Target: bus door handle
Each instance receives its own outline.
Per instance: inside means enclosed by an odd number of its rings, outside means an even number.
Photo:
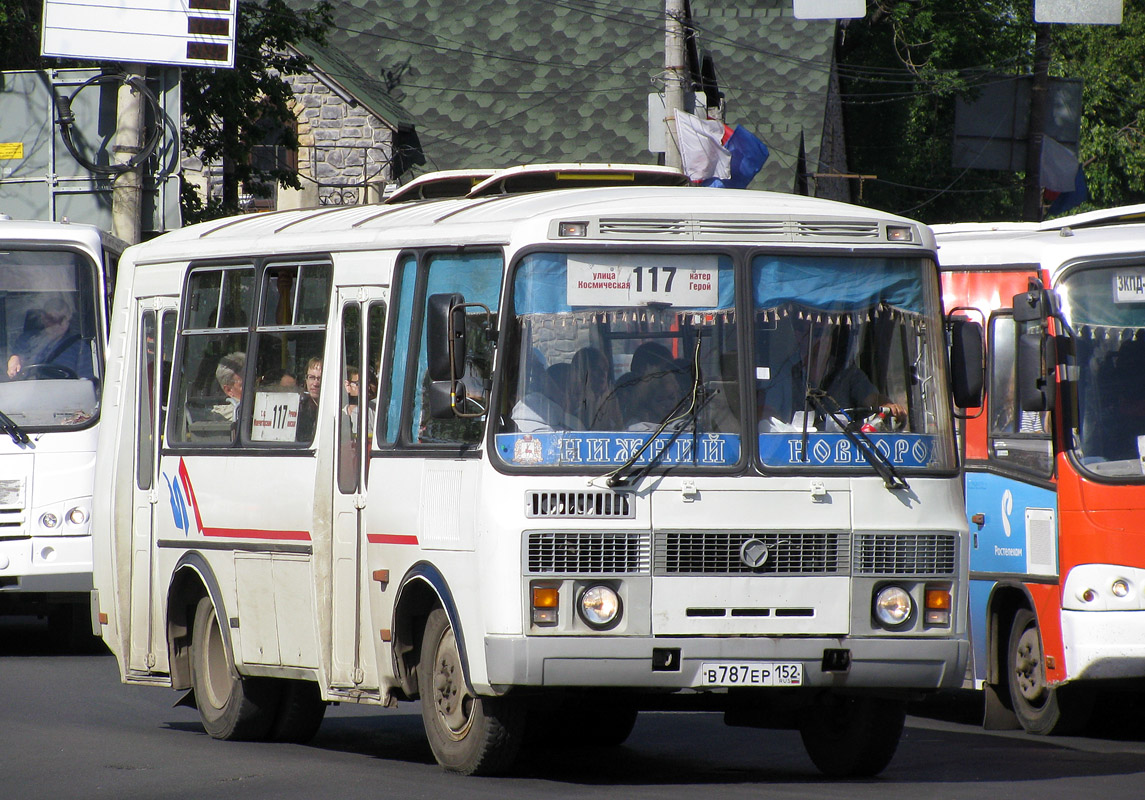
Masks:
[[[366,506],[366,498],[365,494],[359,492],[355,493],[354,500],[354,505],[357,510],[363,510]]]

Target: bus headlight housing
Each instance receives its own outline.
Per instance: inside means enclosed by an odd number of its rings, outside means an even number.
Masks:
[[[901,587],[896,585],[886,585],[877,590],[874,601],[874,615],[879,624],[887,628],[895,628],[899,627],[909,620],[913,613],[913,602],[909,593]]]
[[[622,607],[620,596],[614,588],[605,584],[595,584],[585,588],[580,594],[577,603],[577,610],[580,617],[589,627],[599,630],[611,628],[618,623],[621,617]]]

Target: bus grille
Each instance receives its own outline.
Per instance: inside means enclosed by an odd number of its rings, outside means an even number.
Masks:
[[[957,539],[954,535],[937,533],[899,534],[884,534],[862,533],[856,535],[854,572],[863,575],[951,575],[955,573],[956,565]]]
[[[599,491],[529,491],[525,497],[525,513],[527,518],[566,519],[587,519],[591,518],[630,519],[635,516],[630,494]]]
[[[801,575],[846,574],[849,564],[849,538],[845,532],[824,531],[812,532],[787,531],[777,532],[722,531],[662,531],[657,533],[654,561],[654,575],[711,574]],[[761,566],[752,568],[741,557],[741,549],[746,541],[760,539],[766,546],[768,556]]]
[[[648,536],[641,532],[529,532],[528,537],[527,565],[530,574],[638,574],[647,572],[650,558]]]

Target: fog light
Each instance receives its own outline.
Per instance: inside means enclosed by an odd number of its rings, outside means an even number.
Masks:
[[[882,588],[876,593],[874,608],[875,616],[879,623],[886,627],[898,627],[909,619],[913,610],[913,603],[909,593],[900,587],[891,585]]]
[[[42,527],[49,529],[56,529],[60,524],[60,519],[53,512],[46,512],[41,515],[39,520]]]
[[[1123,598],[1127,596],[1129,592],[1129,584],[1123,579],[1117,579],[1112,583],[1111,588],[1113,595],[1119,598]]]
[[[621,599],[614,589],[607,585],[599,584],[587,588],[581,593],[578,603],[578,611],[581,618],[586,624],[593,628],[602,629],[610,627],[619,620],[621,611]]]
[[[79,526],[85,524],[88,519],[87,511],[81,507],[74,507],[69,510],[65,516],[66,521],[72,525]]]
[[[1080,598],[1083,602],[1088,603],[1095,601],[1097,598],[1097,593],[1094,589],[1090,588],[1085,590],[1081,593]]]

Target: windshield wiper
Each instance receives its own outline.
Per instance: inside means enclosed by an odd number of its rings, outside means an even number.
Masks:
[[[688,392],[679,399],[668,413],[657,425],[654,431],[636,451],[617,468],[604,476],[608,487],[627,487],[642,479],[662,457],[669,445],[677,439],[687,426],[680,426],[674,431],[665,446],[652,456],[647,463],[631,475],[625,474],[663,431],[671,423],[691,417],[694,437],[698,412],[710,398],[701,399],[702,387],[702,378],[699,366],[699,359],[702,336],[697,334],[692,366],[692,383]],[[693,455],[697,451],[693,445]]]
[[[17,445],[28,445],[32,442],[29,437],[14,421],[0,410],[0,433],[5,433],[9,435]]]
[[[885,488],[892,491],[901,489],[909,491],[910,487],[886,456],[876,448],[870,438],[861,430],[855,431],[836,401],[825,391],[818,389],[808,389],[806,399],[817,411],[831,418],[839,426],[843,433],[864,455],[871,466],[883,480]],[[835,407],[833,411],[829,408],[824,400],[830,400]],[[804,444],[804,454],[806,458],[806,444]]]

